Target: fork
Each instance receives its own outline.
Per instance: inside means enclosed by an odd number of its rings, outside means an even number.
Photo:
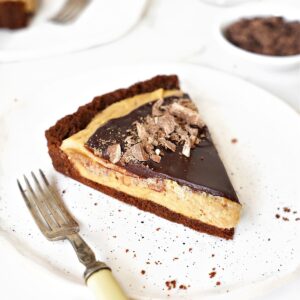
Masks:
[[[34,220],[45,237],[49,240],[53,241],[66,239],[70,241],[76,253],[79,260],[86,268],[84,274],[84,278],[87,285],[94,293],[97,300],[124,300],[128,299],[113,276],[110,268],[103,262],[97,261],[92,250],[82,238],[79,234],[79,225],[70,214],[59,197],[50,184],[42,170],[39,170],[42,183],[38,180],[36,175],[32,172],[30,173],[35,184],[35,190],[27,178],[24,174],[24,179],[26,186],[26,191],[22,186],[18,179],[17,183],[24,200]]]
[[[50,19],[53,22],[62,24],[66,24],[75,21],[91,1],[92,0],[68,0],[62,8],[55,16]]]

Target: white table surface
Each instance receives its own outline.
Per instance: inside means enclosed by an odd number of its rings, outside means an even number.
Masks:
[[[8,109],[13,109],[14,99],[21,98],[26,91],[36,89],[41,84],[54,80],[103,66],[137,64],[143,62],[183,62],[208,66],[238,75],[268,90],[288,103],[300,113],[300,67],[291,70],[283,71],[266,70],[260,67],[244,62],[238,62],[230,55],[225,52],[215,40],[211,30],[215,19],[232,8],[222,8],[205,4],[198,0],[151,0],[139,24],[125,37],[109,45],[94,48],[76,53],[38,60],[0,64],[0,113]],[[296,281],[291,282],[267,295],[260,297],[259,300],[300,299],[300,278]],[[264,2],[291,5],[300,11],[300,0],[264,0]],[[23,298],[26,299],[26,291]],[[0,254],[0,265],[2,258]]]

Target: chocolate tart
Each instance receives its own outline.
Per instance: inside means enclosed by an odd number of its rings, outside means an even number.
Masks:
[[[0,28],[14,29],[18,29],[26,27],[29,23],[29,21],[34,14],[36,10],[37,0],[0,0]]]
[[[97,97],[91,102],[81,107],[74,113],[63,118],[46,131],[49,153],[56,170],[82,183],[138,208],[155,214],[168,220],[182,224],[195,230],[231,240],[240,215],[241,206],[221,160],[211,138],[208,128],[201,119],[196,107],[188,95],[181,91],[177,75],[157,76],[149,80],[137,83],[126,89],[122,89]]]

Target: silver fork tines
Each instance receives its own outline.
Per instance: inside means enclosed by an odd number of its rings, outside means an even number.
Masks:
[[[26,184],[26,190],[24,190],[19,180],[17,180],[18,185],[26,204],[36,223],[44,235],[50,240],[57,240],[66,238],[68,235],[79,232],[79,227],[77,223],[70,214],[60,199],[50,185],[44,173],[39,169],[40,176],[42,180],[42,185],[35,175],[32,171],[31,175],[35,184],[35,189],[34,189],[27,178],[24,174],[24,180]]]
[[[87,6],[90,2],[92,0],[68,0],[61,10],[53,17],[50,20],[57,23],[69,23],[75,20]]]
[[[44,235],[50,240],[55,240],[66,239],[70,241],[76,253],[79,260],[86,268],[84,275],[86,281],[91,275],[100,270],[107,269],[111,269],[103,262],[97,261],[94,253],[87,243],[82,238],[79,234],[79,226],[68,211],[55,191],[51,186],[42,170],[39,170],[39,174],[42,180],[38,180],[37,176],[32,172],[30,173],[35,184],[33,188],[28,179],[24,174],[24,180],[26,184],[26,190],[24,190],[19,180],[17,180],[18,186],[24,199],[26,204],[36,223]]]

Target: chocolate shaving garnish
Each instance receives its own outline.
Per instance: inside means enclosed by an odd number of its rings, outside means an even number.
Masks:
[[[188,136],[188,132],[179,126],[175,128],[177,129],[175,130],[178,135],[179,139],[179,143],[180,142],[187,140]]]
[[[130,135],[126,137],[124,141],[127,146],[130,146],[134,144],[134,141],[133,136]]]
[[[185,142],[182,150],[182,154],[187,157],[190,157],[191,143],[190,139],[187,139]]]
[[[196,136],[196,137],[198,136],[198,132],[199,132],[198,128],[195,128],[188,125],[186,125],[185,128],[187,130],[191,136]]]
[[[145,152],[141,143],[138,143],[136,144],[130,148],[131,153],[134,158],[139,161],[145,161],[149,159],[149,155]]]
[[[201,129],[204,125],[203,121],[200,118],[199,114],[195,111],[191,109],[181,105],[175,102],[170,105],[169,108],[170,113],[185,121],[186,123],[197,126]]]
[[[122,156],[120,160],[120,163],[123,165],[127,163],[131,160],[133,159],[131,152],[131,149],[127,149],[129,150],[126,150],[124,154]]]
[[[143,143],[144,149],[148,154],[153,154],[154,152],[154,146],[150,143],[148,142],[150,141],[146,141]]]
[[[157,163],[160,163],[161,159],[161,157],[160,156],[155,154],[151,154],[150,157],[151,160]]]
[[[150,134],[154,134],[158,132],[160,127],[156,124],[154,118],[153,119],[150,115],[146,116],[145,121],[145,125],[147,129],[146,129],[149,133]]]
[[[161,105],[162,105],[164,100],[162,98],[158,100],[153,104],[152,109],[152,115],[155,116],[160,116],[162,115],[162,111],[160,109]]]
[[[168,113],[165,113],[163,116],[159,117],[158,118],[157,124],[162,128],[167,136],[168,136],[175,130],[176,122],[174,117]]]
[[[107,154],[108,152],[110,162],[114,163],[112,164],[118,163],[121,157],[121,148],[120,144],[115,144],[113,145],[108,146],[107,150]]]
[[[111,141],[115,145],[110,145],[107,149],[110,161],[114,163],[120,162],[121,164],[125,164],[134,161],[144,162],[150,159],[154,162],[159,163],[164,155],[162,149],[174,152],[177,150],[177,146],[182,145],[182,156],[190,157],[191,151],[200,141],[201,135],[205,134],[198,129],[204,125],[199,116],[196,107],[192,101],[186,98],[181,98],[170,102],[163,99],[159,99],[153,103],[151,113],[140,118],[132,123],[132,127],[126,130],[126,134],[121,137],[124,138],[123,153],[122,157],[121,145]]]
[[[178,143],[182,140],[181,139],[177,132],[173,132],[170,137],[171,140]]]
[[[146,139],[149,136],[146,130],[144,125],[138,122],[136,122],[137,133],[139,138],[142,140]]]
[[[195,104],[188,98],[182,98],[178,100],[178,102],[179,104],[192,110],[198,112],[198,110]]]
[[[197,136],[192,136],[194,135],[190,136],[191,148],[194,148],[197,143]]]
[[[159,141],[160,145],[167,149],[169,149],[173,152],[177,151],[176,150],[176,145],[173,143],[169,141],[164,138],[159,138]]]

